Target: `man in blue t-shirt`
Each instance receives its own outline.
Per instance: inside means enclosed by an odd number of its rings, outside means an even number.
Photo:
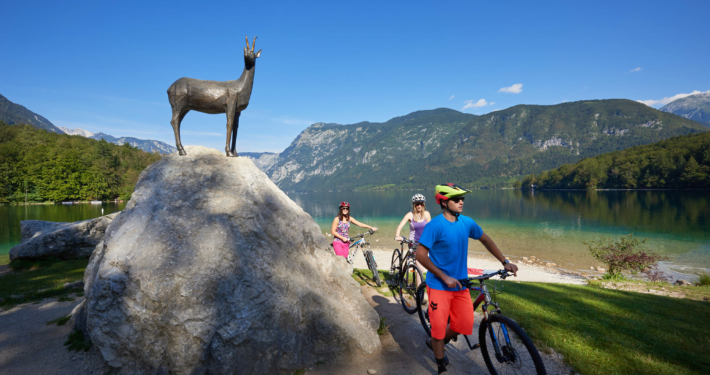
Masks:
[[[471,192],[454,184],[436,185],[436,201],[442,208],[442,214],[432,219],[426,226],[420,238],[416,258],[428,271],[426,279],[429,302],[428,313],[431,326],[431,339],[427,339],[427,345],[433,350],[438,367],[439,373],[445,372],[448,361],[444,353],[444,345],[459,334],[471,335],[473,330],[473,321],[474,315],[471,297],[469,291],[462,288],[458,280],[467,278],[468,238],[480,241],[488,251],[502,263],[505,269],[516,275],[518,268],[507,260],[490,237],[486,235],[478,224],[470,218],[460,214],[463,208],[465,194]]]

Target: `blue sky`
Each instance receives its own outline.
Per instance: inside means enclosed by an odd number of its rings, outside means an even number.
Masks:
[[[4,2],[0,34],[0,94],[48,118],[54,125],[145,139],[155,139],[174,144],[166,89],[180,76],[212,80],[237,80],[243,69],[244,35],[257,36],[256,49],[264,49],[256,64],[254,89],[248,109],[241,114],[237,151],[282,151],[305,128],[314,122],[354,123],[362,121],[380,122],[418,110],[446,107],[478,115],[520,104],[549,104],[586,99],[628,98],[659,107],[676,95],[710,90],[710,28],[708,24],[710,1],[569,1],[448,1],[268,2],[213,2],[175,1],[162,3],[89,1]],[[223,150],[226,137],[226,116],[190,112],[182,123],[183,145],[203,145]]]

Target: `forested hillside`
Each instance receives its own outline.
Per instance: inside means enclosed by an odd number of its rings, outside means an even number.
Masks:
[[[519,176],[555,168],[566,163],[574,163],[585,157],[655,142],[675,136],[707,131],[705,126],[673,114],[662,112],[631,100],[591,100],[549,106],[521,105],[479,116],[474,116],[444,108],[428,111],[419,111],[381,123],[366,122],[352,125],[316,124],[303,131],[266,172],[279,187],[286,190],[335,190],[409,188],[432,186],[443,181],[455,181],[470,187],[499,187],[511,185]]]
[[[26,198],[29,202],[103,199],[128,198],[132,192],[140,172],[152,163],[160,159],[161,155],[144,152],[127,144],[119,146],[78,136],[52,133],[26,125],[10,125],[0,122],[0,202],[24,202]]]
[[[633,147],[628,149],[584,159],[573,165],[566,164],[556,169],[546,171],[538,175],[531,174],[516,182],[516,187],[529,188],[533,185],[542,189],[570,189],[619,188],[623,189],[646,188],[710,188],[710,132],[698,134],[676,137],[649,145]]]

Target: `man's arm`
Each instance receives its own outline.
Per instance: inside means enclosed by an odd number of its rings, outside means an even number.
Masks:
[[[431,272],[444,282],[449,288],[455,288],[461,289],[461,284],[455,279],[447,275],[432,262],[428,255],[429,249],[425,246],[419,243],[416,253],[416,260],[430,272]]]
[[[479,240],[490,253],[495,257],[502,263],[506,261],[505,257],[491,238],[487,234],[483,233]],[[515,264],[509,263],[504,265],[504,269],[513,272],[514,276],[517,276],[517,272],[518,268]]]

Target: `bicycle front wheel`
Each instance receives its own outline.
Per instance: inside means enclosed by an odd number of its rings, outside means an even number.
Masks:
[[[381,287],[381,280],[378,272],[377,265],[375,261],[374,256],[368,245],[364,250],[366,259],[368,266],[368,268],[372,271],[373,275],[373,279],[376,283],[377,287]]]
[[[392,256],[392,260],[389,277],[390,281],[389,289],[394,292],[392,293],[397,293],[397,288],[399,288],[400,276],[402,262],[401,253],[399,249],[395,249]]]
[[[415,264],[409,264],[404,270],[404,272],[401,277],[402,280],[399,291],[401,302],[405,311],[410,314],[417,312],[417,287],[422,283],[423,277],[421,270]]]
[[[511,319],[501,314],[489,314],[489,319],[482,321],[479,330],[479,342],[481,346],[482,355],[489,371],[492,375],[505,374],[547,374],[539,353],[531,340],[520,326]]]

